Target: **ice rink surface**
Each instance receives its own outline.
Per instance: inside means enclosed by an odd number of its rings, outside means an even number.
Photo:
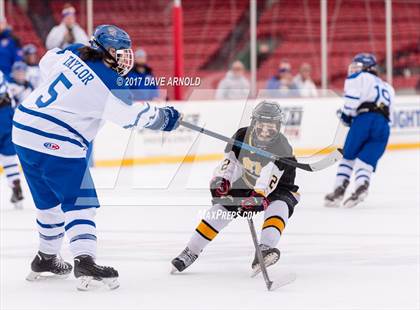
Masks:
[[[72,276],[66,280],[45,281],[32,284],[24,280],[37,247],[34,207],[25,185],[26,205],[23,211],[14,211],[8,201],[10,194],[3,176],[1,183],[1,269],[1,285],[0,306],[2,310],[19,309],[254,309],[419,309],[419,259],[420,151],[387,152],[379,165],[366,202],[354,209],[327,209],[322,206],[323,197],[332,187],[336,166],[317,173],[298,172],[297,184],[301,186],[302,199],[288,225],[279,245],[282,255],[278,264],[268,270],[273,279],[291,271],[297,274],[297,281],[272,292],[267,292],[261,277],[250,279],[250,264],[254,254],[252,242],[246,221],[240,218],[224,230],[202,254],[196,263],[183,274],[170,275],[170,262],[184,247],[200,218],[200,213],[210,206],[208,192],[205,188],[215,163],[186,164],[181,167],[171,166],[153,166],[121,169],[114,189],[116,169],[97,168],[93,171],[102,204],[97,216],[98,238],[98,263],[110,264],[119,270],[121,287],[115,291],[101,289],[90,292],[79,292],[75,290],[76,281]],[[72,259],[66,243],[62,252],[63,258]],[[256,220],[258,229],[261,224],[261,215]],[[173,180],[166,189],[166,180]],[[177,169],[179,174],[172,178]]]

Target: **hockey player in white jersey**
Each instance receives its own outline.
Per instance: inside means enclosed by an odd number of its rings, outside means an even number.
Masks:
[[[12,123],[15,104],[6,80],[1,70],[0,73],[0,165],[2,166],[8,182],[9,187],[12,189],[12,195],[10,200],[14,205],[17,210],[23,208],[22,202],[24,197],[23,197],[20,179],[20,174],[18,166],[18,160],[16,154],[15,148],[12,142]]]
[[[28,67],[27,70],[26,74],[27,80],[31,83],[34,88],[38,87],[40,83],[40,71],[38,62],[37,49],[35,45],[33,44],[26,44],[22,49],[24,60]]]
[[[333,192],[325,196],[325,205],[329,207],[337,207],[343,199],[354,170],[354,181],[355,185],[353,193],[342,204],[346,207],[354,207],[366,198],[371,180],[371,175],[375,171],[378,161],[385,151],[390,132],[390,113],[395,95],[393,87],[380,79],[377,75],[376,60],[372,54],[362,53],[355,56],[349,68],[349,74],[345,82],[344,91],[344,106],[341,113],[341,120],[345,125],[350,127],[343,150],[343,158],[338,168]]]
[[[72,271],[72,265],[62,260],[59,255],[61,244],[65,233],[70,242],[70,249],[74,258],[74,276],[80,280],[78,288],[83,291],[89,289],[91,280],[103,281],[112,289],[118,287],[118,272],[114,268],[100,266],[95,263],[97,238],[96,233],[95,214],[99,204],[94,184],[90,175],[86,159],[86,151],[90,142],[94,139],[106,119],[125,128],[141,127],[156,130],[171,131],[178,127],[180,115],[173,107],[156,108],[148,103],[132,104],[129,91],[121,88],[120,79],[129,72],[133,65],[133,55],[130,37],[124,30],[112,25],[101,25],[96,28],[89,47],[79,44],[72,45],[62,50],[57,48],[47,52],[40,62],[42,82],[23,102],[16,111],[13,122],[13,138],[23,171],[32,194],[37,210],[36,221],[39,233],[39,251],[32,262],[28,280],[36,280],[46,272],[57,275],[66,276]]]
[[[11,77],[8,84],[10,92],[17,106],[31,93],[34,89],[33,85],[27,79],[27,72],[28,66],[23,61],[18,61],[13,64],[11,73]]]

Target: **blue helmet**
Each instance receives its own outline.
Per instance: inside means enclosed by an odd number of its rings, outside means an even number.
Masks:
[[[376,58],[373,54],[367,53],[359,53],[353,58],[353,62],[355,62],[362,63],[364,68],[369,68],[377,65]]]
[[[101,50],[105,55],[107,60],[111,65],[113,69],[117,71],[121,75],[126,75],[130,71],[134,64],[134,55],[131,46],[131,40],[127,32],[113,25],[100,25],[95,30],[90,42],[92,49]],[[115,50],[115,55],[112,55],[109,50],[111,48]]]
[[[14,62],[11,72],[11,77],[20,84],[24,82],[26,79],[27,65],[25,62],[21,61],[16,61],[18,62]]]
[[[131,40],[128,34],[123,30],[113,25],[101,25],[95,28],[94,33],[90,42],[92,47],[92,48],[96,49],[103,48],[107,50],[110,48],[114,48],[115,50],[126,49],[131,48]]]
[[[27,64],[25,62],[21,61],[17,61],[16,63],[15,61],[12,67],[12,72],[19,71],[26,71],[27,69]]]
[[[351,75],[351,74],[363,71],[372,73],[376,75],[377,74],[377,70],[376,65],[377,65],[376,58],[373,54],[367,53],[359,53],[353,58],[352,62],[349,66],[348,70],[348,74]]]
[[[27,44],[23,46],[22,51],[24,55],[36,54],[37,53],[37,49],[35,45],[33,44]]]

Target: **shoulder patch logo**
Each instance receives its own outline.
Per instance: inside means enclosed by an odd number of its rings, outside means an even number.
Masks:
[[[44,142],[44,147],[51,150],[59,150],[60,148],[61,147],[57,144],[50,142],[46,142],[45,144]]]

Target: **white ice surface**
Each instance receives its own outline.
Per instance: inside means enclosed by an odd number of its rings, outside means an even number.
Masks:
[[[37,247],[37,234],[35,228],[35,210],[25,184],[26,203],[24,211],[14,211],[8,200],[10,193],[3,176],[0,189],[1,208],[0,234],[1,281],[0,308],[5,309],[245,309],[419,309],[419,258],[420,152],[416,151],[388,152],[381,161],[372,183],[370,194],[366,202],[354,209],[327,209],[322,206],[323,195],[331,189],[336,167],[317,173],[299,172],[297,182],[301,187],[302,199],[288,225],[279,246],[283,253],[280,262],[268,270],[272,278],[288,272],[295,272],[298,278],[295,282],[274,292],[267,292],[261,277],[250,279],[250,266],[253,256],[253,247],[246,221],[238,220],[225,229],[203,253],[197,262],[183,274],[169,275],[170,260],[182,250],[199,220],[201,212],[209,206],[209,197],[206,185],[215,163],[183,165],[176,177],[171,177],[177,166],[164,166],[121,169],[116,187],[112,188],[117,170],[96,168],[93,172],[102,204],[97,216],[98,236],[98,262],[111,265],[119,270],[121,286],[117,291],[98,290],[91,292],[79,292],[75,290],[75,279],[30,283],[24,280]],[[62,252],[65,259],[72,260],[66,243]],[[150,184],[161,189],[138,189]],[[260,228],[261,215],[255,221]],[[167,180],[173,180],[166,190]]]

